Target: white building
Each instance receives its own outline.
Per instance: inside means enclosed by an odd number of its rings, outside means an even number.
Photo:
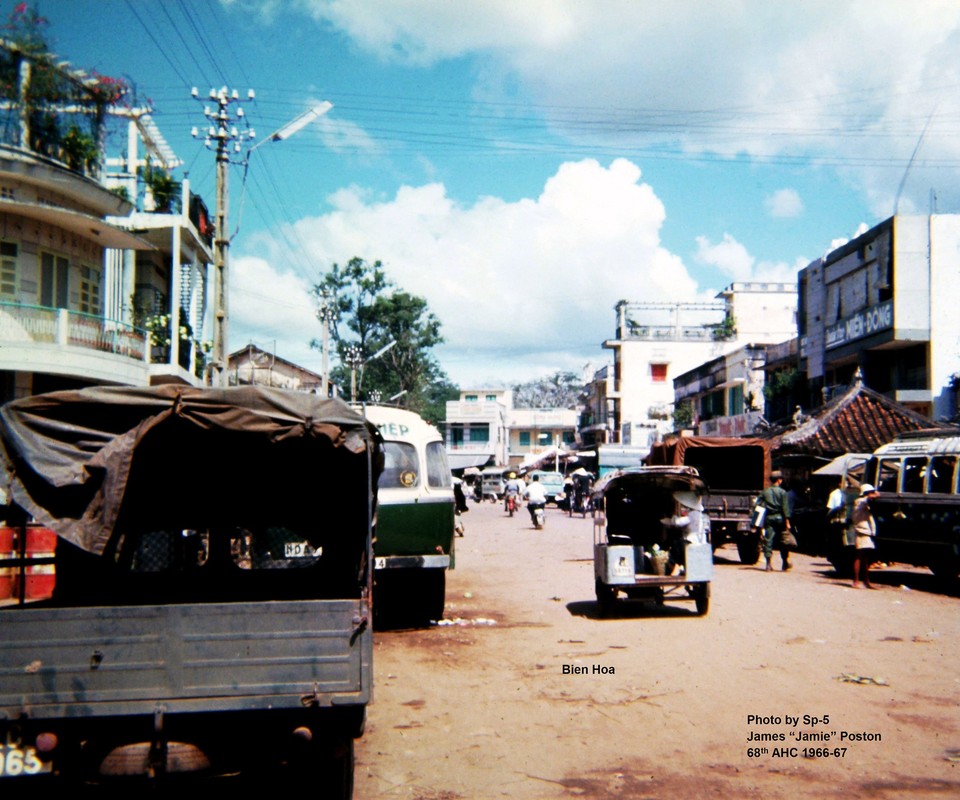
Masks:
[[[956,413],[956,385],[960,370],[960,316],[957,312],[960,288],[960,215],[896,215],[806,267],[799,275],[799,362],[813,396],[829,396],[835,387],[849,385],[859,366],[866,386],[933,420],[951,417]]]
[[[480,467],[489,463],[493,465],[507,465],[509,453],[509,432],[508,415],[513,406],[512,389],[497,388],[461,390],[459,400],[446,402],[446,447],[452,471],[472,466]]]
[[[202,202],[186,199],[179,208],[179,187],[163,169],[168,188],[177,190],[167,214],[134,214],[142,205],[138,189],[136,142],[145,142],[158,165],[163,162],[159,133],[152,137],[133,122],[127,152],[129,186],[121,192],[105,173],[101,131],[108,118],[103,84],[46,54],[28,55],[5,42],[0,76],[18,99],[0,105],[0,401],[46,391],[99,384],[138,385],[172,381],[191,384],[202,383],[203,359],[199,358],[206,293],[206,268],[212,260],[209,231],[205,236],[197,226]],[[57,94],[55,112],[32,82],[33,69],[50,77],[58,92],[70,91],[69,105]],[[139,319],[134,312],[137,296],[146,294],[150,303]]]
[[[674,378],[692,369],[751,342],[778,342],[795,336],[797,288],[793,283],[733,283],[721,292],[715,302],[683,303],[618,303],[616,337],[602,345],[614,353],[614,388],[608,396],[613,400],[615,435],[620,444],[646,446],[673,428]]]
[[[537,456],[574,450],[579,412],[575,409],[553,408],[514,408],[508,413],[509,445],[508,463],[513,466],[523,463]]]

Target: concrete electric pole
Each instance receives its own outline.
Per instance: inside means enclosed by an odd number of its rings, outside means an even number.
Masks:
[[[239,103],[238,91],[224,88],[210,90],[209,99],[216,104],[214,108],[204,107],[204,114],[209,123],[204,144],[216,150],[216,199],[214,245],[214,299],[213,338],[210,382],[214,386],[223,387],[227,386],[227,341],[229,310],[228,276],[230,238],[228,228],[229,193],[228,186],[228,170],[231,150],[236,153],[242,152],[242,138],[255,139],[254,130],[239,132],[235,122],[244,118],[243,108],[237,105],[235,116],[230,107]],[[250,100],[254,99],[254,93],[251,89],[247,95]],[[195,88],[192,93],[194,97],[199,97]],[[194,137],[199,134],[194,128]]]
[[[211,385],[221,387],[227,386],[229,298],[229,284],[228,280],[230,235],[228,231],[228,210],[229,206],[228,173],[231,152],[238,154],[242,151],[242,140],[255,140],[256,135],[253,129],[239,130],[235,123],[245,119],[243,108],[237,104],[233,115],[231,105],[240,103],[238,91],[224,88],[210,90],[209,99],[216,104],[215,108],[204,107],[204,114],[209,123],[205,138],[205,145],[216,150],[216,223],[214,243],[214,306],[212,358],[211,363]],[[305,111],[261,141],[250,147],[246,159],[240,163],[249,164],[249,154],[268,141],[283,141],[330,110],[334,106],[325,101]],[[247,92],[247,99],[253,100],[255,95],[252,89]],[[191,94],[196,98],[200,97],[195,87]],[[195,127],[192,134],[196,137],[200,134]]]

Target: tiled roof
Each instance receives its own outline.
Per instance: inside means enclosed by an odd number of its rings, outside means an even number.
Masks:
[[[852,452],[872,452],[878,447],[891,441],[900,433],[944,427],[910,410],[901,404],[869,388],[858,380],[842,395],[835,398],[814,412],[794,430],[780,433],[775,449],[778,455],[788,453],[833,457]]]

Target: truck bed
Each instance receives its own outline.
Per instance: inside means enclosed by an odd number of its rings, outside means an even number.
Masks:
[[[367,703],[372,689],[363,678],[372,674],[372,637],[357,600],[301,600],[291,601],[104,607],[10,609],[0,613],[4,630],[0,646],[0,719],[109,716],[150,713],[159,705],[166,713],[290,708]]]

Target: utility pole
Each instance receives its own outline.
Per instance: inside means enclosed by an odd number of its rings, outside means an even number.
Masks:
[[[228,171],[231,149],[236,153],[241,152],[241,138],[255,139],[255,133],[251,130],[241,133],[233,122],[244,118],[243,108],[237,105],[235,117],[231,110],[231,105],[239,102],[238,92],[224,87],[210,90],[209,99],[216,104],[215,108],[204,107],[204,114],[210,123],[205,138],[205,145],[216,149],[216,198],[214,252],[214,300],[213,339],[211,369],[211,385],[224,388],[227,384],[227,342],[229,307],[228,283],[230,238],[228,228],[228,208],[229,204]],[[254,99],[254,93],[251,89],[247,95],[250,100]],[[191,94],[197,99],[198,93],[195,87]],[[194,127],[192,135],[197,136],[199,132]]]
[[[322,372],[321,393],[324,398],[329,397],[329,332],[330,325],[335,319],[336,315],[332,297],[326,288],[322,288],[320,294],[320,303],[317,315],[322,325]]]
[[[227,386],[228,332],[228,277],[230,236],[228,230],[228,170],[231,150],[236,154],[242,152],[242,139],[254,140],[257,136],[252,128],[240,132],[233,122],[244,120],[244,109],[237,104],[235,116],[231,115],[231,104],[239,103],[239,93],[235,90],[229,91],[225,86],[218,90],[211,89],[208,98],[216,104],[216,108],[204,107],[204,114],[210,123],[205,136],[205,146],[216,149],[216,225],[214,243],[214,325],[211,367],[211,384],[220,387]],[[246,160],[237,163],[249,164],[249,154],[268,141],[283,141],[333,108],[331,103],[324,101],[303,112],[262,141],[251,146]],[[248,100],[255,100],[255,93],[251,88],[246,95]],[[199,137],[198,128],[193,128],[193,137]],[[194,88],[191,96],[198,98],[198,90]]]
[[[358,345],[350,345],[347,350],[345,359],[351,371],[351,402],[356,402],[357,398],[357,370],[361,369],[364,361],[362,350]]]

